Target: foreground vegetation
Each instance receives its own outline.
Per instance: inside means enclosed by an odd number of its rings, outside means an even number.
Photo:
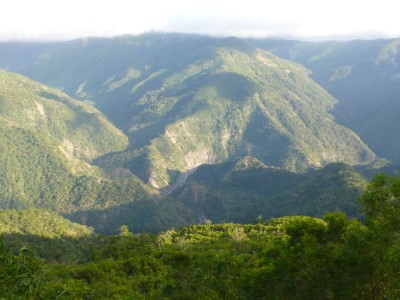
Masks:
[[[23,248],[18,254],[12,253],[1,243],[0,252],[0,293],[4,299],[226,299],[394,299],[400,298],[400,284],[397,276],[400,270],[400,245],[399,241],[400,225],[400,179],[379,175],[374,178],[360,198],[365,215],[365,221],[348,219],[343,212],[326,213],[323,219],[300,216],[285,217],[266,221],[259,219],[252,224],[193,225],[176,230],[172,229],[155,235],[142,233],[132,233],[123,225],[118,236],[93,235],[87,232],[79,238],[61,236],[47,241],[63,250],[63,244],[76,246],[60,252],[58,257],[53,257],[54,248],[42,251],[40,258]],[[31,236],[8,233],[3,238],[5,243],[23,239],[28,248],[38,249],[45,239]]]

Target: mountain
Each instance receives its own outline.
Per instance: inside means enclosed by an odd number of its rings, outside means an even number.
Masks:
[[[400,121],[398,117],[400,110],[399,96],[400,92],[400,39],[386,39],[364,41],[360,40],[341,42],[308,43],[297,41],[271,40],[259,40],[253,39],[251,43],[282,57],[302,64],[312,71],[311,77],[335,97],[339,100],[333,112],[337,120],[357,133],[362,139],[378,156],[383,157],[395,163],[400,163],[398,151],[400,144],[400,138],[398,134],[400,127]]]
[[[127,171],[115,169],[105,171],[90,164],[93,159],[106,153],[123,150],[128,144],[127,137],[107,120],[98,110],[79,101],[72,99],[62,92],[55,90],[17,74],[0,71],[0,205],[1,209],[14,208],[18,209],[40,207],[62,212],[70,212],[79,209],[99,207],[107,207],[111,205],[130,202],[136,199],[147,199],[147,189],[140,181]],[[112,179],[108,178],[109,174],[116,174],[120,178]]]
[[[362,214],[358,198],[366,185],[365,177],[378,170],[362,168],[355,169],[342,163],[334,163],[316,170],[310,170],[305,173],[298,173],[267,166],[255,157],[246,157],[219,164],[199,166],[186,180],[167,195],[157,199],[149,199],[145,201],[132,201],[127,203],[101,208],[78,210],[65,215],[69,220],[95,228],[98,233],[115,234],[122,225],[126,225],[134,232],[158,232],[172,227],[177,228],[194,224],[213,222],[218,223],[230,222],[241,223],[249,223],[259,219],[292,215],[304,215],[318,217],[324,216],[326,212],[337,211],[343,211],[351,217],[361,218]]]
[[[339,103],[309,78],[309,71],[300,65],[286,61],[235,38],[219,39],[195,36],[150,34],[141,36],[110,39],[86,39],[66,43],[36,44],[0,44],[0,65],[16,70],[59,88],[82,101],[74,100],[65,93],[16,74],[0,70],[0,207],[7,210],[0,212],[0,295],[6,299],[267,299],[372,299],[399,299],[398,271],[400,264],[399,179],[380,174],[367,186],[363,176],[370,176],[383,164],[355,133],[336,123],[339,117],[342,123],[350,122],[349,110],[342,110],[344,102]],[[344,67],[334,72],[333,81],[349,77],[353,68]],[[98,233],[120,233],[116,236],[97,235],[92,228],[73,223],[65,218],[94,227]],[[381,170],[397,172],[396,166],[387,163]],[[294,46],[288,41],[283,51],[288,51]],[[159,232],[156,236],[142,231]],[[364,108],[359,102],[360,115]]]
[[[247,223],[255,220],[260,215],[266,219],[288,215],[304,215],[322,217],[327,211],[343,211],[352,217],[358,217],[362,215],[357,198],[366,185],[365,179],[357,172],[347,165],[341,164],[330,164],[321,169],[311,171],[305,174],[300,174],[265,166],[261,161],[251,157],[246,157],[235,161],[217,165],[201,166],[188,180],[186,184],[174,192],[173,196],[188,206],[202,219],[209,219],[215,223],[232,222]]]
[[[199,165],[210,163],[219,163],[249,155],[257,158],[267,165],[294,171],[303,171],[333,162],[344,162],[352,165],[373,163],[377,158],[374,153],[351,131],[337,124],[330,112],[337,101],[309,78],[307,69],[297,64],[291,63],[235,38],[217,39],[191,35],[167,34],[148,34],[139,36],[127,36],[110,39],[86,39],[51,45],[28,64],[20,65],[18,71],[47,84],[61,88],[69,94],[84,100],[92,101],[112,121],[129,136],[130,146],[128,150],[99,157],[94,162],[103,168],[118,167],[126,168],[146,182],[157,188],[173,188],[181,183]]]
[[[127,137],[107,120],[99,111],[78,101],[72,99],[63,93],[27,79],[19,75],[0,70],[0,90],[1,104],[0,116],[2,120],[10,124],[25,129],[33,130],[40,132],[53,139],[58,141],[60,149],[70,160],[76,158],[88,161],[110,152],[122,150],[128,145]]]

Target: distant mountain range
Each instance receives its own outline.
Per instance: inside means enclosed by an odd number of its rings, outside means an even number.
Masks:
[[[8,71],[0,71],[0,205],[3,209],[38,207],[59,211],[75,221],[93,226],[103,232],[113,232],[122,224],[129,224],[135,230],[156,230],[198,222],[208,218],[215,222],[250,222],[259,215],[266,217],[294,214],[321,216],[328,210],[344,210],[352,216],[361,216],[356,200],[366,180],[349,166],[356,166],[366,174],[397,160],[397,129],[400,125],[397,117],[398,61],[396,40],[313,43],[279,40],[247,40],[176,34],[147,34],[106,39],[94,38],[47,44],[0,43],[0,67]]]

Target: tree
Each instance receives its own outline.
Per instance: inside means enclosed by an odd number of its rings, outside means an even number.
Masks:
[[[4,245],[2,240],[0,240],[0,294],[3,299],[40,299],[40,295],[45,283],[45,274],[42,267],[42,262],[31,254],[26,248],[22,248],[19,253],[19,255],[13,255]]]
[[[119,235],[122,237],[127,237],[133,234],[129,231],[129,229],[127,225],[122,225],[121,227],[120,225],[119,231]]]
[[[363,254],[364,260],[369,266],[368,275],[368,279],[365,286],[369,293],[368,298],[375,299],[387,298],[392,299],[400,297],[400,284],[398,280],[398,276],[400,269],[400,177],[390,177],[384,174],[376,175],[360,198],[361,203],[366,216],[366,225],[368,229],[368,245]]]

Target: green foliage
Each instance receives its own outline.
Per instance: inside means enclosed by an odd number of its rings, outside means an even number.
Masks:
[[[85,100],[89,99],[129,136],[131,144],[129,150],[99,158],[96,163],[105,168],[119,167],[128,168],[134,174],[155,187],[173,189],[175,184],[179,185],[187,173],[202,164],[223,162],[247,155],[253,156],[270,166],[280,167],[294,171],[304,171],[310,168],[323,166],[332,162],[344,162],[352,165],[372,163],[376,157],[353,132],[337,124],[329,113],[336,101],[309,78],[307,70],[299,65],[283,60],[236,38],[218,39],[200,36],[171,34],[146,34],[138,36],[128,36],[109,39],[90,39],[58,44],[39,54],[30,63],[15,68],[20,72],[50,85],[63,88],[68,94]]]
[[[42,262],[31,254],[25,247],[21,249],[18,255],[13,255],[4,245],[2,240],[0,238],[0,295],[1,299],[43,299],[41,296],[43,288],[46,282],[47,277],[43,269]]]
[[[209,219],[215,223],[226,222],[234,222],[247,223],[256,219],[260,214],[266,218],[290,215],[305,215],[321,217],[328,211],[343,211],[352,217],[361,217],[362,211],[357,199],[366,185],[365,179],[358,173],[350,167],[343,164],[331,164],[321,169],[303,174],[299,174],[268,167],[253,158],[248,157],[240,160],[219,165],[211,165],[199,167],[195,173],[189,178],[187,183],[172,195],[185,204],[198,214]]]
[[[32,256],[15,256],[0,247],[1,259],[0,277],[8,281],[0,280],[1,291],[11,299],[212,299],[395,299],[400,297],[400,288],[397,276],[400,266],[398,206],[394,205],[399,198],[399,178],[391,178],[384,175],[377,175],[360,198],[367,215],[365,223],[352,219],[348,219],[344,213],[338,212],[327,213],[323,219],[303,216],[290,216],[272,219],[254,224],[239,224],[195,225],[164,231],[156,235],[141,233],[130,233],[127,226],[122,226],[119,235],[111,236],[92,235],[89,239],[75,239],[76,247],[69,249],[75,253],[76,261],[66,261],[61,256],[44,265]],[[67,239],[63,236],[64,245],[54,240],[50,244],[55,249],[64,249]],[[37,246],[45,241],[36,239]]]
[[[136,200],[141,200],[149,198],[148,190],[140,181],[134,178],[116,179],[112,180],[101,177],[88,165],[83,165],[87,175],[74,174],[75,165],[68,161],[63,154],[58,151],[57,143],[35,131],[7,125],[0,121],[0,147],[0,164],[1,168],[0,177],[0,208],[5,209],[11,208],[18,209],[25,209],[33,207],[44,208],[61,212],[72,212],[78,209],[99,208],[106,208],[110,206],[126,203]]]
[[[326,164],[338,161],[365,164],[375,161],[376,157],[354,133],[336,124],[330,113],[336,101],[311,80],[303,67],[280,59],[237,39],[217,39],[193,36],[148,34],[136,37],[93,39],[65,43],[35,48],[27,60],[18,57],[12,67],[79,97],[93,102],[130,137],[130,148],[126,149],[127,139],[94,108],[73,100],[64,94],[15,74],[0,71],[0,203],[2,208],[42,207],[64,213],[73,220],[96,227],[99,232],[119,234],[115,236],[95,235],[92,229],[72,223],[53,213],[40,209],[0,211],[0,232],[5,240],[0,245],[0,297],[7,299],[352,299],[396,299],[400,297],[398,277],[400,267],[399,214],[400,180],[382,175],[375,177],[360,198],[366,222],[347,218],[343,212],[324,213],[340,209],[352,217],[362,215],[355,199],[365,186],[364,178],[344,164]],[[350,103],[358,83],[365,96],[375,88],[362,89],[365,84],[382,77],[396,80],[398,42],[373,41],[374,48],[356,58],[350,58],[353,47],[361,47],[365,42],[312,44],[287,42],[284,49],[291,58],[307,62],[317,80],[348,101],[351,113],[364,106],[364,102]],[[354,128],[372,129],[364,124],[375,105],[366,105],[354,119]],[[371,124],[379,124],[397,112],[391,104],[381,118],[371,114]],[[162,196],[143,184],[133,173],[157,188],[168,187],[169,198]],[[248,222],[255,220],[254,224],[210,224],[209,218],[214,222]],[[370,77],[371,63],[384,73]],[[291,172],[320,166],[326,167],[301,174]],[[317,216],[323,219],[306,216],[273,217],[293,214]],[[208,224],[187,226],[200,220]],[[142,232],[165,230],[157,235]],[[199,166],[186,185],[187,176]],[[104,169],[89,165],[93,161]],[[198,166],[227,161],[218,165]]]
[[[397,176],[392,178],[382,174],[377,174],[369,185],[367,190],[362,195],[361,199],[365,213],[367,217],[367,221],[374,223],[374,226],[378,226],[380,231],[386,228],[388,231],[400,231],[400,221],[397,212],[400,208],[400,180]]]
[[[50,209],[56,209],[60,210],[67,206],[68,193],[74,184],[74,178],[69,169],[69,164],[61,154],[54,151],[55,145],[52,141],[41,135],[33,131],[17,127],[9,126],[0,120],[0,163],[1,167],[0,178],[0,195],[1,193],[0,206],[2,209],[11,208],[16,208],[21,209],[36,206],[46,207]]]
[[[355,131],[370,148],[379,156],[396,163],[400,161],[398,151],[400,140],[397,133],[400,127],[398,116],[400,107],[396,95],[400,94],[399,77],[399,71],[400,39],[380,39],[378,40],[358,40],[343,42],[333,42],[309,43],[297,41],[257,40],[251,40],[252,43],[279,56],[302,64],[312,71],[311,77],[339,101],[333,112],[338,121]]]
[[[37,132],[53,138],[69,159],[76,158],[81,158],[87,161],[112,151],[123,150],[127,145],[127,138],[117,129],[98,111],[94,108],[72,99],[60,91],[54,90],[36,82],[30,80],[22,76],[4,71],[0,71],[0,116],[10,124],[27,129],[32,129]]]
[[[64,237],[77,238],[81,238],[92,235],[94,229],[73,223],[53,212],[39,209],[31,209],[27,210],[10,210],[0,211],[0,235],[11,234],[34,235],[49,238],[60,238]]]
[[[16,74],[0,71],[0,196],[0,208],[5,209],[12,208],[21,209],[39,207],[61,212],[70,212],[82,208],[103,208],[147,197],[147,189],[127,171],[117,169],[107,170],[111,176],[125,178],[112,180],[104,178],[106,172],[85,162],[109,152],[123,149],[127,144],[127,138],[118,130],[97,110],[68,97],[60,91],[54,90]]]
[[[154,197],[142,199],[137,198],[129,203],[102,208],[77,211],[65,216],[72,221],[94,227],[96,231],[107,234],[114,234],[118,233],[121,226],[126,225],[134,232],[156,232],[173,227],[178,227],[198,223],[198,218],[194,211],[182,203],[172,198],[164,197]]]

